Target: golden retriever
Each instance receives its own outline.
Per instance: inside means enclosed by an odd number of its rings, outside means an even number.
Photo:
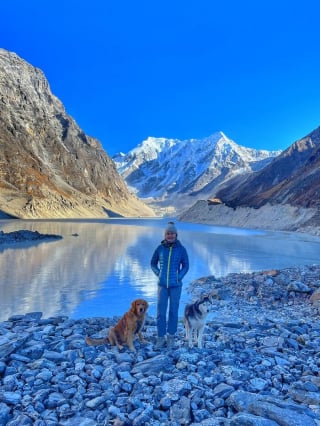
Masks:
[[[120,351],[123,347],[123,343],[127,345],[131,351],[136,352],[133,342],[135,335],[138,334],[140,342],[145,342],[142,335],[141,331],[144,324],[146,312],[149,306],[148,302],[142,299],[136,299],[131,304],[130,308],[122,317],[114,327],[110,328],[108,336],[100,339],[94,339],[87,336],[85,340],[88,345],[101,345],[108,342],[112,345],[116,345]]]

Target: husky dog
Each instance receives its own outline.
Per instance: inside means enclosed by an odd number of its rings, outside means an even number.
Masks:
[[[194,347],[193,346],[193,341],[194,339],[197,343],[198,348],[202,348],[202,341],[204,328],[206,323],[206,319],[209,311],[209,308],[212,303],[212,296],[203,296],[195,302],[191,304],[187,304],[185,308],[184,315],[184,324],[186,332],[186,339],[190,348]]]

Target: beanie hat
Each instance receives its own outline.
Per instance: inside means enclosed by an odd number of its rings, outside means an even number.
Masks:
[[[171,232],[177,234],[177,229],[174,223],[175,222],[168,222],[168,223],[165,229],[165,232]]]

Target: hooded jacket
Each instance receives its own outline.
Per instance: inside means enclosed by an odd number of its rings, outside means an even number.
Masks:
[[[156,249],[151,260],[151,267],[153,271],[158,277],[158,285],[168,287],[173,287],[182,285],[182,280],[188,271],[189,267],[189,261],[187,251],[178,239],[174,243],[169,243],[164,239]]]

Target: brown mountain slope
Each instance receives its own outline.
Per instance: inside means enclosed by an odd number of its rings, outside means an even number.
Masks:
[[[13,53],[0,48],[0,211],[20,218],[41,217],[106,217],[115,215],[130,216],[154,216],[153,211],[129,193],[123,180],[118,173],[113,162],[103,149],[97,140],[86,135],[66,112],[62,104],[51,92],[47,81],[42,71],[32,66]]]
[[[274,204],[289,204],[293,206],[306,207],[320,207],[320,127],[319,127],[304,138],[294,143],[286,150],[272,161],[270,164],[260,171],[252,174],[241,180],[234,179],[226,186],[215,195],[222,200],[222,202],[231,207],[238,207],[238,206],[259,208],[267,203]]]

